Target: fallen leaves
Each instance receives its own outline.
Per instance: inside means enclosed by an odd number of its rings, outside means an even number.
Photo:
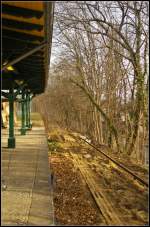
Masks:
[[[58,142],[61,149],[59,149],[55,152],[51,152],[50,161],[50,165],[55,175],[54,200],[56,224],[71,225],[103,225],[102,221],[103,221],[99,211],[96,207],[86,185],[79,172],[78,168],[75,168],[68,154],[68,151],[75,152],[76,154],[80,154],[87,164],[90,169],[94,172],[97,178],[99,186],[104,189],[114,206],[117,210],[124,223],[131,225],[146,225],[148,218],[148,191],[133,179],[129,179],[116,165],[107,159],[101,156],[92,149],[89,149],[88,145],[74,143],[74,141],[70,139],[70,137],[64,134],[65,141]],[[128,167],[133,171],[140,175],[147,176],[147,171],[142,167],[132,163],[126,156],[120,156],[117,154],[112,154],[116,160]],[[107,154],[106,148],[105,151]]]
[[[85,185],[83,184],[79,174],[77,171],[74,171],[74,167],[72,161],[68,158],[61,156],[63,155],[56,154],[52,154],[51,164],[51,168],[52,168],[56,179],[54,191],[54,198],[55,214],[57,222],[62,224],[81,225],[87,225],[91,224],[94,225],[98,224],[97,225],[101,223],[100,214],[99,212],[93,203],[92,199]],[[59,163],[58,159],[60,159]],[[54,161],[57,160],[56,162]]]

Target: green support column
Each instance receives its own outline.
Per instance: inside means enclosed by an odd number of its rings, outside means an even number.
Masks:
[[[25,124],[27,130],[29,126],[28,117],[28,93],[26,93],[25,98],[25,114],[26,118],[25,119]]]
[[[29,110],[28,115],[29,125],[29,129],[33,128],[32,127],[31,120],[31,114],[30,116],[31,110],[31,105],[30,107],[31,103],[31,98],[29,93],[28,100],[28,112]]]
[[[26,134],[25,121],[25,95],[23,90],[22,93],[22,98],[21,105],[22,111],[21,124],[22,124],[21,127],[21,135],[25,135]]]
[[[10,87],[9,94],[9,98],[8,96],[9,100],[9,133],[8,144],[8,148],[15,148],[15,144],[14,129],[14,91],[13,86],[11,89]]]

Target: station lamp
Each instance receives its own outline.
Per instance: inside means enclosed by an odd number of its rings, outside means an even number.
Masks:
[[[12,66],[8,66],[7,69],[9,71],[14,71],[15,70]]]

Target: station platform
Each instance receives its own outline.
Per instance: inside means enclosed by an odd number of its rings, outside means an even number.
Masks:
[[[2,157],[1,166],[1,176],[2,180],[1,195],[1,226],[54,226],[53,195],[51,181],[51,175],[48,162],[48,146],[44,126],[40,126],[38,127],[33,127],[31,131],[27,131],[26,135],[20,135],[19,128],[15,128],[16,148],[14,149],[7,148],[8,134],[8,129],[2,129],[1,134],[1,140],[2,144],[1,146],[2,150],[1,159]]]

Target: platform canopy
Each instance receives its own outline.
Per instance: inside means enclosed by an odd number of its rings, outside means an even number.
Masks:
[[[2,20],[2,90],[9,90],[13,81],[16,87],[22,83],[26,84],[26,88],[30,90],[32,93],[37,94],[44,92],[47,82],[49,69],[52,37],[53,17],[53,13],[54,3],[52,2],[35,1],[35,2],[26,1],[22,2],[8,1],[2,1],[2,15],[1,13]],[[25,57],[27,53],[37,48],[39,50]],[[23,56],[22,60],[19,60],[21,56]],[[14,61],[18,59],[17,63]]]

